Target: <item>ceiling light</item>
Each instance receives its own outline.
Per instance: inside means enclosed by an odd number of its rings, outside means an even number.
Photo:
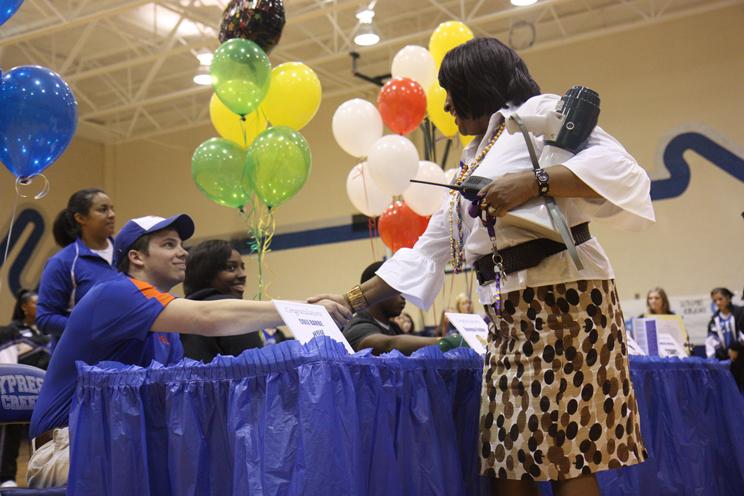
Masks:
[[[380,40],[380,36],[375,29],[374,24],[370,23],[361,23],[358,27],[354,36],[354,43],[359,46],[371,46],[377,44]]]
[[[377,44],[380,40],[380,36],[374,24],[375,11],[374,8],[377,0],[373,0],[368,6],[361,9],[356,13],[356,18],[358,19],[359,23],[354,33],[353,42],[359,46],[371,46]]]
[[[537,3],[537,0],[511,0],[511,4],[515,6],[528,6]]]
[[[367,7],[360,10],[356,13],[356,17],[360,23],[364,23],[368,24],[372,23],[374,18],[375,14],[374,10],[368,7]]]
[[[213,58],[213,52],[208,49],[204,48],[199,50],[195,54],[201,65],[210,66]]]
[[[193,78],[193,82],[198,85],[208,86],[212,84],[212,80],[210,75],[208,66],[204,65],[200,65],[200,66],[196,74]]]

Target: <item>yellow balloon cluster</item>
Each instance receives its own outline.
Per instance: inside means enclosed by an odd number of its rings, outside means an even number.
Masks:
[[[212,95],[209,108],[211,122],[220,136],[246,148],[254,141],[256,137],[268,127],[269,123],[273,126],[286,126],[296,130],[303,128],[315,115],[320,105],[322,94],[321,84],[315,72],[304,64],[296,62],[280,64],[271,71],[271,81],[268,93],[258,109],[246,116],[246,122],[242,124],[240,115],[232,112],[219,98],[216,93]]]
[[[262,107],[269,121],[274,126],[286,126],[296,130],[302,129],[314,116],[320,106],[322,91],[319,79],[314,71],[305,64],[297,62],[288,62],[275,67],[272,71],[270,88]]]
[[[429,45],[429,50],[434,59],[438,70],[444,57],[448,51],[455,47],[468,41],[474,37],[473,33],[464,23],[457,21],[448,21],[441,24],[435,29],[430,38]]]
[[[220,136],[239,145],[243,148],[247,148],[255,139],[259,134],[267,128],[268,123],[260,108],[246,116],[245,123],[241,122],[241,117],[229,110],[216,94],[213,94],[210,101],[209,108],[210,120]]]
[[[427,93],[427,111],[430,120],[443,135],[449,138],[454,137],[458,130],[454,117],[449,113],[444,111],[444,106],[447,94],[445,90],[437,83],[434,83]]]

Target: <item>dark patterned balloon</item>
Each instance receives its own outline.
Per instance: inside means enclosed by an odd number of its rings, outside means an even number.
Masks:
[[[268,54],[279,42],[286,19],[282,0],[231,0],[225,9],[219,31],[219,43],[235,38],[247,39],[255,42]]]

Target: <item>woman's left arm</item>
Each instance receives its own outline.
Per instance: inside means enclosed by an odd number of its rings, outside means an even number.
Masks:
[[[487,204],[491,215],[499,217],[504,215],[509,211],[539,196],[538,182],[532,169],[508,174],[497,178],[481,190],[479,194]],[[553,197],[592,198],[600,198],[601,196],[585,183],[565,165],[555,165],[543,169],[549,174],[549,195]]]
[[[549,175],[549,196],[560,197],[582,198],[595,205],[593,217],[613,217],[616,226],[632,229],[642,228],[655,221],[650,195],[650,181],[645,171],[620,143],[600,128],[596,127],[584,148],[575,155],[562,163],[544,168]],[[481,192],[491,210],[492,215],[503,215],[507,212],[538,196],[538,183],[532,169],[498,177]]]

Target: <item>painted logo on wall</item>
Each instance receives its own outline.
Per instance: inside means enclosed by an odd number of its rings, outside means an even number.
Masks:
[[[682,195],[689,186],[691,178],[690,166],[683,156],[686,151],[692,151],[703,157],[714,165],[740,181],[744,182],[744,159],[732,151],[702,133],[693,131],[678,134],[671,139],[664,148],[662,160],[664,165],[670,174],[669,178],[652,181],[651,188],[651,197],[654,201],[674,198]]]

